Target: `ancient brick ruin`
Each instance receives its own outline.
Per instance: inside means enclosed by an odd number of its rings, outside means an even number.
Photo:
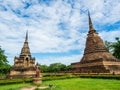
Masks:
[[[12,78],[23,78],[36,77],[37,73],[36,74],[36,69],[37,65],[35,65],[35,58],[32,57],[30,51],[28,43],[28,33],[27,31],[25,41],[22,49],[19,57],[15,57],[14,60],[14,65],[10,71],[9,73],[9,77]],[[41,75],[40,73],[39,75]]]
[[[109,52],[105,46],[103,41],[98,34],[94,28],[91,20],[90,14],[88,12],[89,26],[89,31],[87,35],[86,44],[86,46],[84,50],[84,54],[80,62],[70,64],[72,65],[72,71],[78,73],[107,73],[120,74],[120,61],[119,61],[110,53]]]

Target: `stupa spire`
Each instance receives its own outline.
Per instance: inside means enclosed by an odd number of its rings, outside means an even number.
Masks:
[[[27,29],[26,34],[25,42],[28,42],[28,31]]]
[[[30,51],[28,43],[28,31],[26,31],[26,35],[25,40],[23,47],[21,51],[21,55],[30,55]]]
[[[90,12],[88,10],[88,17],[89,29],[89,33],[97,32],[95,31],[97,30],[95,30],[93,25],[92,22],[90,15]]]

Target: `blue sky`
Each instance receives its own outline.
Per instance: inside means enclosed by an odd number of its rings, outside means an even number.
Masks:
[[[74,62],[78,62],[81,60],[84,51],[86,38],[88,30],[88,21],[87,10],[89,9],[94,26],[97,31],[103,40],[111,41],[115,41],[114,38],[116,37],[120,37],[120,0],[108,0],[0,0],[0,46],[5,50],[5,54],[7,55],[9,63],[13,66],[14,58],[15,56],[19,56],[21,49],[23,46],[24,41],[27,29],[29,33],[29,44],[32,55],[32,56],[36,58],[36,62],[38,62],[41,64],[46,64],[48,65],[52,63],[60,62],[68,65],[69,64]]]

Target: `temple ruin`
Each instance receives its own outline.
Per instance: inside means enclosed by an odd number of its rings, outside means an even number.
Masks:
[[[24,44],[22,50],[21,48],[21,52],[19,56],[20,57],[16,57],[15,55],[14,61],[14,65],[10,71],[9,73],[9,77],[12,78],[25,78],[36,77],[37,75],[36,71],[37,67],[37,63],[35,66],[35,58],[31,56],[30,49],[28,43],[28,32],[26,32],[26,36]],[[41,75],[40,73],[39,75]]]
[[[80,62],[73,63],[71,64],[72,66],[72,71],[75,73],[108,73],[111,74],[109,73],[113,74],[112,73],[116,74],[120,74],[120,60],[118,60],[109,52],[105,46],[103,41],[94,28],[91,20],[90,14],[88,12],[89,27],[89,31],[87,35],[86,44],[84,51],[84,53],[82,59],[81,58]]]

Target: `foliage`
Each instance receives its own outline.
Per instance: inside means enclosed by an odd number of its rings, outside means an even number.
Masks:
[[[40,90],[38,87],[33,90]]]
[[[114,56],[118,59],[120,59],[120,39],[117,37],[115,38],[116,42],[111,42],[105,41],[105,44],[108,49],[113,55]]]
[[[118,59],[120,59],[120,42],[119,38],[116,38],[116,41],[118,42],[113,43],[112,46],[114,48],[113,51],[113,55]]]
[[[120,80],[120,75],[106,74],[71,74],[57,73],[50,73],[52,74],[49,73],[47,74],[43,74],[43,79],[42,80],[44,81],[49,80],[53,80],[64,79],[77,78],[90,78],[103,79],[113,79]]]
[[[7,55],[6,57],[4,53],[6,51],[2,50],[1,46],[0,48],[0,76],[4,74],[7,74],[9,70],[11,67],[8,63],[7,59]]]
[[[0,86],[0,90],[19,90],[23,87],[30,86],[32,84],[30,83],[19,83],[21,84],[16,84],[4,85]]]
[[[66,70],[68,71],[71,70],[72,66],[71,65],[67,65],[69,66],[66,66]]]
[[[0,66],[8,63],[7,58],[8,57],[4,55],[4,50],[2,50],[1,46],[0,49]]]
[[[0,68],[0,73],[1,75],[6,74],[8,73],[11,67],[9,64],[3,64],[5,65],[1,65]]]
[[[50,72],[62,72],[69,71],[71,69],[71,65],[66,66],[65,64],[59,63],[54,63],[52,64],[48,65],[50,66],[44,65],[40,65],[41,70],[43,73]]]
[[[28,78],[24,79],[10,79],[0,80],[0,85],[5,85],[12,84],[23,83],[25,83],[23,82],[28,83],[33,81],[32,78]]]
[[[112,46],[112,42],[105,41],[105,45],[108,50],[108,51],[112,53],[112,49],[114,49],[110,46]]]
[[[79,77],[71,74],[50,74],[48,75],[44,75],[42,80],[44,81],[53,80],[64,79],[73,78],[77,78]]]
[[[66,65],[59,63],[52,63],[54,64],[50,64],[49,68],[49,72],[54,72],[65,71],[66,69]]]
[[[48,73],[50,74],[45,75],[47,74],[44,75],[43,73],[43,76],[42,81],[55,80],[63,79],[62,80],[64,79],[77,78],[89,78],[104,79],[113,79],[120,80],[120,75],[98,75],[84,74],[67,74],[53,73],[52,74]],[[0,80],[0,85],[6,85],[20,83],[29,83],[33,81],[33,79],[31,78],[27,78],[23,79],[10,79]]]
[[[50,68],[46,65],[40,65],[41,71],[42,72],[48,72],[48,68]]]

